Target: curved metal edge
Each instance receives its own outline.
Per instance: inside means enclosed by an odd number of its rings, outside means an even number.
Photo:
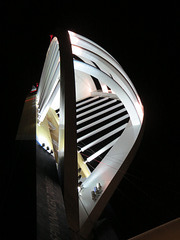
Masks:
[[[138,149],[142,139],[144,131],[145,121],[143,121],[141,127],[140,131],[132,148],[131,149],[122,165],[112,180],[109,184],[106,190],[107,191],[104,191],[101,197],[95,206],[93,210],[89,215],[87,219],[80,229],[80,236],[85,239],[87,239],[91,232],[94,226],[94,224],[100,216],[108,202],[118,186],[120,182],[124,176],[128,169]]]

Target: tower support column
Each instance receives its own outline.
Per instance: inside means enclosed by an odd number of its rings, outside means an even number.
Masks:
[[[57,37],[58,36],[61,63],[60,70],[61,68],[60,79],[60,115],[59,138],[59,146],[58,167],[58,171],[63,192],[64,200],[68,223],[71,230],[76,233],[79,231],[79,212],[78,193],[77,188],[78,184],[77,171],[77,147],[76,124],[76,105],[75,82],[72,53],[71,49],[71,45],[68,32],[66,31],[58,31]]]

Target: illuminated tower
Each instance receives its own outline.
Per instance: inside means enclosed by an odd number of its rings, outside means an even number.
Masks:
[[[136,90],[131,81],[118,62],[106,51],[101,47],[92,41],[74,32],[69,31],[59,33],[53,38],[48,49],[40,81],[36,98],[37,108],[37,117],[36,138],[39,144],[51,154],[55,158],[59,177],[62,190],[68,224],[70,229],[74,234],[83,238],[87,238],[93,227],[116,188],[123,177],[133,158],[139,145],[142,134],[142,130],[144,114],[143,106]]]

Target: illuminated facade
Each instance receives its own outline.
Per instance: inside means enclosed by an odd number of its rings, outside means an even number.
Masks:
[[[68,223],[71,230],[76,234],[86,239],[94,225],[124,175],[134,156],[139,144],[142,132],[144,113],[143,106],[136,90],[131,81],[118,62],[106,51],[98,45],[90,40],[73,32],[69,31],[58,34],[52,40],[48,49],[41,77],[37,94],[37,117],[36,138],[40,145],[55,157],[62,190]]]

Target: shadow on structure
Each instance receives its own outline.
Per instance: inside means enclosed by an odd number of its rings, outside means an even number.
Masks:
[[[53,157],[40,146],[36,143],[36,181],[37,211],[37,240],[63,239],[64,240],[69,239],[69,234],[67,224],[65,211],[63,199],[61,189],[58,181],[58,177],[55,160]]]

